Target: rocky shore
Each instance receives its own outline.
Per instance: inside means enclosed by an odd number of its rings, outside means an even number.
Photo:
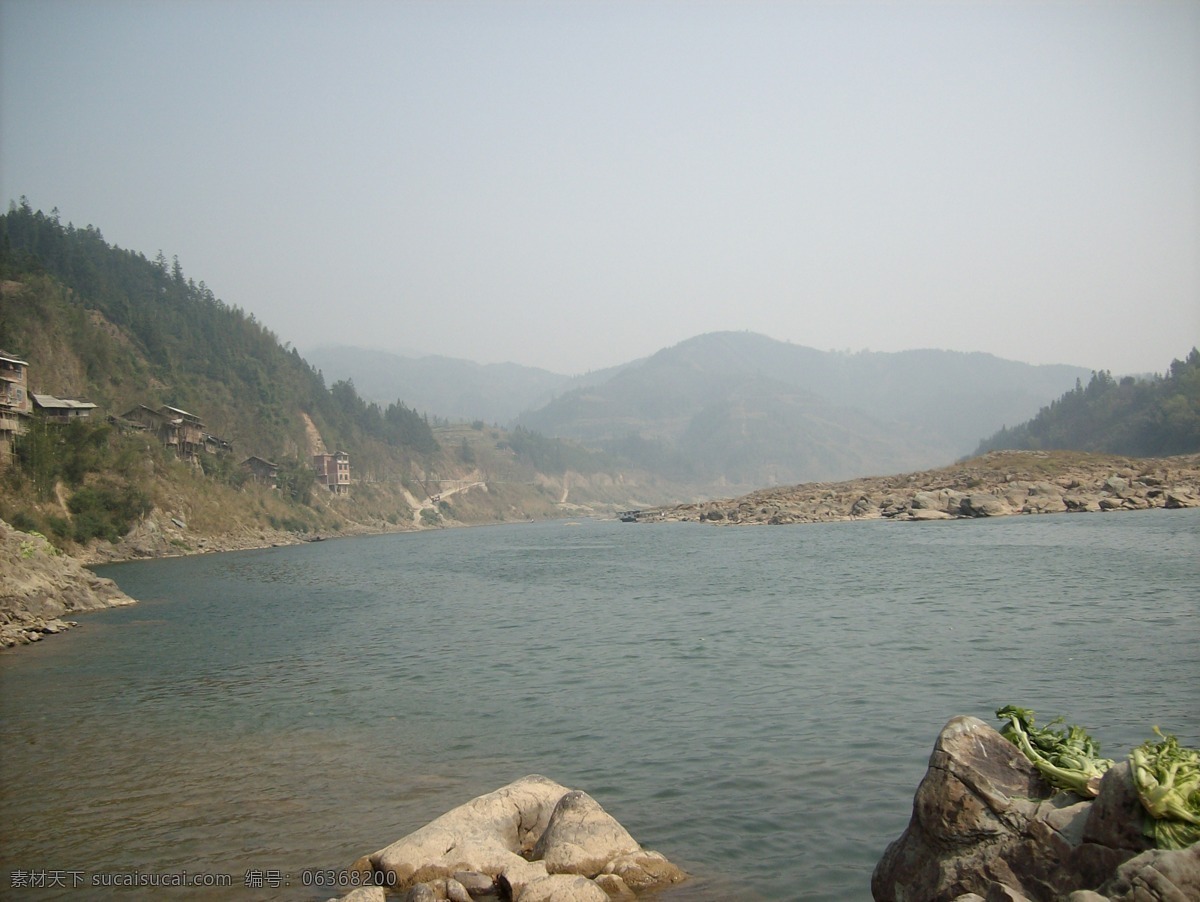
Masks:
[[[926,773],[915,794],[912,819],[902,835],[889,846],[872,875],[872,895],[877,902],[1178,902],[1200,899],[1200,843],[1177,851],[1156,849],[1146,830],[1147,817],[1134,784],[1129,763],[1121,762],[1105,772],[1095,800],[1052,788],[1020,750],[989,725],[974,717],[951,718],[938,737]]]
[[[992,453],[944,468],[894,476],[862,478],[838,483],[812,483],[759,490],[738,498],[701,502],[632,512],[625,518],[639,522],[670,521],[697,521],[725,525],[756,524],[778,525],[868,519],[916,521],[1072,512],[1141,510],[1153,508],[1200,507],[1200,455],[1139,459],[1069,452],[1012,452]]]
[[[41,535],[21,532],[0,520],[0,648],[31,643],[76,625],[74,621],[63,619],[66,615],[135,603],[110,580],[99,577],[77,561],[61,553]]]

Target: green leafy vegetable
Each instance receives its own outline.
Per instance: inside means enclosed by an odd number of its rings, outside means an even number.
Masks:
[[[1131,752],[1130,759],[1133,778],[1143,806],[1153,819],[1152,827],[1156,845],[1164,849],[1181,849],[1200,841],[1200,751],[1180,746],[1173,735],[1164,736],[1156,726],[1153,731],[1160,737],[1159,743],[1149,739]]]
[[[1064,730],[1053,730],[1054,725],[1063,721],[1059,718],[1040,728],[1036,726],[1034,712],[1028,709],[1006,705],[996,711],[996,716],[1006,722],[1000,733],[1019,747],[1052,786],[1074,792],[1083,797],[1096,797],[1102,775],[1113,765],[1113,760],[1101,758],[1099,745],[1083,728],[1071,725]]]

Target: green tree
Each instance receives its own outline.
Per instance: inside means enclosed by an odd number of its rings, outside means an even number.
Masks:
[[[121,484],[113,480],[102,480],[97,483],[82,487],[74,493],[68,502],[68,508],[74,517],[74,529],[73,538],[80,543],[85,543],[93,538],[99,538],[115,543],[130,530],[136,521],[150,511],[152,505],[147,495],[135,486]]]
[[[42,419],[36,419],[29,427],[25,434],[18,436],[14,442],[14,455],[21,472],[28,478],[38,499],[44,501],[53,497],[55,486],[58,480],[61,468],[61,456],[57,447],[57,437],[55,428]]]
[[[1116,381],[1108,371],[1096,371],[1086,386],[1077,381],[1076,387],[1043,409],[1031,420],[1013,428],[1004,428],[981,443],[976,453],[1004,449],[1065,449],[1137,456],[1160,456],[1200,452],[1200,352],[1194,347],[1184,360],[1173,360],[1165,375],[1142,379],[1127,376]]]
[[[311,503],[313,487],[315,483],[315,472],[310,465],[293,457],[279,460],[277,484],[284,496],[299,504],[307,505]]]

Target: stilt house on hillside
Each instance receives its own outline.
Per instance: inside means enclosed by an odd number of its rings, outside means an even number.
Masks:
[[[255,481],[274,487],[278,487],[278,474],[279,466],[275,463],[257,456],[250,456],[243,461],[241,466],[247,470]]]
[[[31,403],[28,390],[28,362],[6,354],[0,354],[0,463],[6,462],[11,456],[13,439],[26,431],[25,421],[31,414]]]
[[[68,424],[76,420],[89,418],[91,413],[98,406],[91,402],[72,399],[62,399],[47,394],[31,393],[35,410],[46,421],[58,424]]]
[[[202,422],[195,415],[164,405],[156,409],[143,405],[139,405],[121,415],[122,419],[142,426],[157,436],[164,445],[173,450],[180,459],[188,460],[193,459],[202,442]]]
[[[233,451],[232,443],[203,431],[203,422],[195,415],[183,410],[166,405],[154,409],[144,405],[139,405],[120,416],[121,424],[143,428],[155,434],[165,446],[174,450],[179,458],[185,460],[195,460],[199,451],[212,453]]]
[[[73,399],[61,399],[48,394],[35,393],[29,390],[29,363],[12,355],[0,353],[0,464],[11,459],[14,439],[28,431],[29,422],[35,416],[44,422],[63,425],[78,419],[87,418],[96,407],[94,403]]]

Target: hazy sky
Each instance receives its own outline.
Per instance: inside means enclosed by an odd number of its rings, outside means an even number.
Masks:
[[[1159,371],[1200,342],[1200,2],[633,2],[297,2],[278,0],[0,0],[0,183],[4,203],[20,198],[152,258],[161,250],[228,303],[241,306],[302,351],[326,342],[441,353],[487,362],[510,360],[572,374],[623,362],[710,330],[749,330],[820,349],[882,350],[937,347],[1123,372]]]

